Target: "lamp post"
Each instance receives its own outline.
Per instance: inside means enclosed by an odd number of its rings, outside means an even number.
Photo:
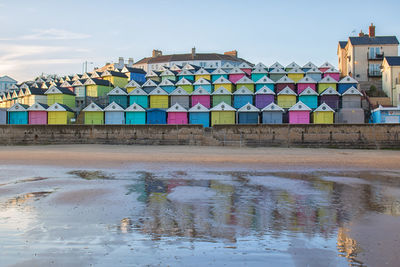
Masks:
[[[86,73],[87,72],[88,64],[89,64],[93,65],[95,63],[86,61],[84,63],[83,61],[82,72],[82,73]]]

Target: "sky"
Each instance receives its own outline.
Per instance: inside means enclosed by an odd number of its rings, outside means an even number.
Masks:
[[[378,1],[362,0],[311,1],[288,0],[284,1],[254,0],[241,1],[235,0],[167,0],[138,1],[134,0],[63,0],[16,0],[10,1],[0,0],[0,76],[9,75],[20,82],[30,79],[42,73],[64,75],[82,72],[83,62],[89,62],[88,70],[102,66],[107,62],[115,62],[119,57],[132,58],[136,61],[151,55],[153,49],[163,50],[163,54],[178,53],[190,53],[192,47],[196,47],[197,53],[220,52],[237,50],[239,56],[255,64],[259,62],[270,65],[277,61],[284,65],[295,62],[302,66],[309,61],[319,65],[327,61],[337,66],[337,45],[339,40],[347,40],[348,36],[357,35],[361,29],[366,33],[372,21],[376,26],[376,35],[395,35],[400,38],[400,21],[399,16],[400,0],[384,0]]]

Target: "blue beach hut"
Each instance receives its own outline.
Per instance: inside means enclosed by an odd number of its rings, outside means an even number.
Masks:
[[[259,122],[259,118],[260,110],[253,105],[249,103],[247,103],[247,104],[240,108],[237,113],[238,115],[238,124],[258,124]]]
[[[124,108],[115,102],[111,102],[105,109],[104,107],[105,119],[105,124],[125,124],[125,112]]]
[[[276,104],[274,103],[270,103],[269,105],[265,107],[261,110],[262,114],[262,123],[265,124],[282,124],[283,120],[284,109],[283,109]]]
[[[176,88],[174,83],[169,79],[165,79],[159,84],[159,88],[160,87],[164,90],[169,94],[173,91],[176,89],[174,88]]]
[[[233,97],[234,101],[233,106],[235,109],[239,109],[248,103],[253,104],[253,98],[254,94],[248,88],[244,86],[242,86],[233,93]]]
[[[136,88],[129,93],[129,105],[131,105],[134,103],[138,104],[144,108],[148,108],[149,106],[148,94],[141,88]]]
[[[221,68],[219,68],[215,69],[215,70],[211,72],[211,81],[214,82],[220,78],[221,77],[225,77],[223,78],[228,79],[228,73]]]
[[[306,74],[307,76],[312,78],[315,82],[319,82],[322,78],[322,73],[318,68],[314,67],[310,69],[306,72]]]
[[[8,120],[9,124],[28,124],[28,113],[27,108],[28,110],[29,106],[23,104],[17,103],[16,102],[13,106],[8,109]]]
[[[146,111],[143,107],[136,103],[134,103],[128,107],[125,111],[125,124],[130,125],[142,125],[146,124]]]
[[[196,105],[189,109],[189,124],[200,124],[204,126],[202,127],[210,127],[210,113],[209,109],[204,106],[200,103],[197,103]]]
[[[166,109],[153,108],[147,110],[147,124],[166,124],[167,122],[167,116]]]
[[[353,78],[349,76],[347,76],[343,78],[338,82],[337,88],[339,93],[342,94],[350,88],[353,87],[357,88],[358,84],[358,81]]]
[[[256,91],[260,90],[262,88],[266,87],[273,91],[275,91],[275,82],[266,76],[264,76],[262,77],[256,81],[255,82],[255,87]]]
[[[180,73],[177,74],[178,80],[180,80],[184,78],[190,81],[194,81],[195,79],[194,73],[191,71],[187,69],[183,69]]]
[[[149,79],[142,85],[142,89],[148,94],[153,91],[157,86],[158,88],[158,85],[159,83],[153,80]]]
[[[305,72],[308,72],[310,69],[315,68],[317,69],[318,67],[314,64],[311,62],[306,63],[301,69]]]
[[[211,81],[204,78],[201,78],[199,79],[193,83],[194,87],[194,90],[196,90],[201,87],[206,90],[210,93],[211,93],[213,88],[212,83]]]

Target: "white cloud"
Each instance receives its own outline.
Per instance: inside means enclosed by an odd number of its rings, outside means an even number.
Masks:
[[[0,40],[5,41],[27,40],[61,40],[86,39],[91,37],[91,35],[80,33],[72,32],[60,29],[56,29],[52,28],[50,29],[39,29],[33,30],[33,34],[23,35],[18,37],[12,38],[1,38]]]

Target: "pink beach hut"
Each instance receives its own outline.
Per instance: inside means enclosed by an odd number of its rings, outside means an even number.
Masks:
[[[166,111],[168,115],[167,120],[167,124],[188,124],[188,111],[183,107],[179,104],[177,103],[172,106]]]
[[[289,109],[289,124],[309,124],[310,122],[310,115],[311,109],[306,105],[303,102],[299,101]]]
[[[297,93],[299,94],[303,92],[306,88],[310,88],[314,90],[315,91],[317,91],[317,82],[310,77],[306,75],[305,77],[298,81],[297,86]]]
[[[47,110],[49,106],[45,104],[40,103],[36,103],[27,109],[28,113],[28,124],[35,125],[43,125],[48,124],[48,119]]]
[[[331,68],[327,70],[323,73],[323,78],[327,77],[328,76],[329,76],[337,81],[340,81],[340,72],[334,68]]]
[[[326,62],[322,64],[319,68],[319,70],[323,73],[329,69],[332,68],[334,68],[334,66],[328,62]]]
[[[191,107],[192,107],[199,103],[203,105],[205,107],[209,109],[211,106],[211,96],[209,92],[202,87],[198,87],[191,95]]]
[[[238,81],[245,76],[246,76],[246,73],[239,68],[238,67],[234,67],[229,73],[229,81],[231,81],[234,85]]]
[[[252,68],[248,63],[244,62],[242,62],[238,67],[243,71],[249,76],[251,76]]]

